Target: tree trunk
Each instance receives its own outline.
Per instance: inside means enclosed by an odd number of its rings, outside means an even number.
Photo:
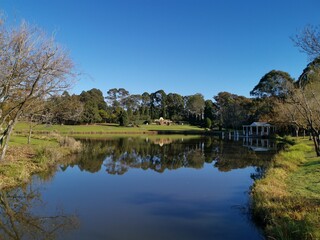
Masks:
[[[27,144],[30,144],[31,142],[32,128],[32,123],[31,125],[30,123],[29,128],[28,140]]]
[[[314,143],[315,151],[317,156],[320,156],[319,140],[319,135],[317,133],[313,132],[312,133],[312,138]]]
[[[299,127],[296,127],[295,129],[296,137],[299,137]]]
[[[3,161],[8,147],[8,145],[10,138],[13,128],[14,124],[15,126],[16,118],[15,120],[11,122],[7,128],[7,130],[4,135],[3,138],[4,142],[3,140],[3,146],[1,150],[0,161]]]

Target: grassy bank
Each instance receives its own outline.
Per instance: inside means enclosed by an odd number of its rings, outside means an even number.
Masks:
[[[57,163],[62,160],[66,156],[78,152],[81,148],[80,143],[71,138],[66,137],[62,137],[56,134],[48,136],[36,136],[32,140],[30,145],[28,146],[26,137],[18,136],[13,136],[9,146],[6,158],[3,162],[0,163],[0,189],[3,189],[17,186],[29,181],[31,176],[36,173],[46,172],[55,168]]]
[[[253,212],[255,218],[263,225],[267,239],[320,239],[320,157],[315,157],[315,153],[311,141],[300,139],[292,146],[276,155],[270,168],[267,172],[264,178],[255,182],[252,192]]]

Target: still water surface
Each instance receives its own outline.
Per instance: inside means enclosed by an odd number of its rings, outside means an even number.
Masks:
[[[56,170],[36,176],[28,186],[1,193],[0,210],[0,238],[9,239],[97,239],[124,240],[137,239],[168,240],[263,239],[261,233],[251,220],[248,210],[249,197],[248,193],[254,179],[262,173],[274,151],[252,151],[243,140],[235,141],[222,141],[212,138],[187,138],[183,136],[165,137],[152,136],[148,138],[133,137],[99,140],[88,140],[83,142],[85,149],[81,155],[69,159]]]

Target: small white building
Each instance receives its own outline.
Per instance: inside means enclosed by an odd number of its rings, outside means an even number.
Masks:
[[[160,117],[159,120],[157,118],[154,122],[158,125],[172,125],[173,121],[165,119],[162,117]]]
[[[266,122],[254,122],[250,125],[243,125],[243,135],[246,136],[251,136],[258,137],[269,136],[270,134],[275,133],[276,127]]]

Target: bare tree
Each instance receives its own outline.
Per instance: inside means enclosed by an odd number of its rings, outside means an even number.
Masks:
[[[301,51],[305,53],[309,56],[310,60],[312,60],[319,57],[320,55],[320,32],[318,27],[317,26],[307,25],[301,32],[295,35],[292,39],[295,44]]]
[[[296,88],[290,95],[285,104],[289,104],[290,113],[292,121],[296,126],[300,126],[310,131],[314,142],[315,149],[317,156],[320,156],[320,106],[320,68],[318,63],[320,55],[320,31],[317,26],[307,25],[303,30],[294,37],[292,39],[297,47],[303,52],[307,54],[310,60],[312,61],[303,72],[296,84]]]
[[[31,26],[24,22],[19,27],[13,28],[7,28],[2,24],[0,31],[0,103],[1,113],[0,124],[2,131],[0,138],[1,143],[0,156],[0,160],[4,159],[10,137],[14,126],[24,110],[36,103],[38,99],[44,99],[48,96],[69,88],[75,76],[73,69],[73,64],[67,52],[60,46],[55,43],[53,37],[49,37],[42,31],[39,28]]]
[[[33,128],[38,125],[44,122],[47,122],[49,117],[51,117],[50,113],[48,113],[44,111],[45,109],[46,103],[44,99],[38,99],[37,102],[33,102],[33,104],[28,107],[24,109],[23,113],[21,114],[21,118],[22,118],[28,122],[29,126],[29,131],[27,139],[27,143],[29,144],[31,143],[31,139]]]
[[[320,94],[319,96],[320,89],[320,85],[319,70],[306,85],[299,85],[294,88],[290,93],[285,100],[280,102],[275,106],[276,116],[275,120],[279,123],[284,122],[288,123],[294,126],[298,129],[300,128],[309,130],[312,136],[313,141],[315,149],[317,156],[320,156]]]

